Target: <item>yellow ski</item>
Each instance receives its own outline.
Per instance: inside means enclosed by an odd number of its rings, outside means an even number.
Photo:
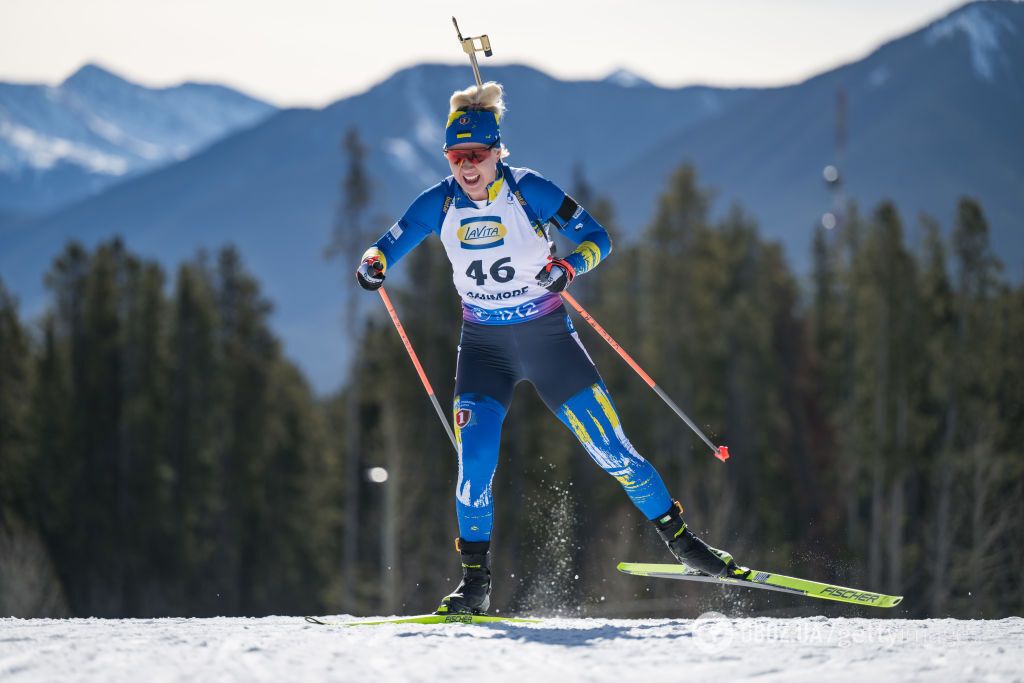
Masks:
[[[453,623],[464,624],[511,623],[541,623],[538,619],[503,617],[484,615],[460,614],[428,614],[405,617],[400,617],[378,620],[366,620],[362,619],[343,622],[326,621],[313,617],[304,617],[307,622],[320,625],[337,626],[368,626],[392,624],[449,624]]]
[[[743,586],[749,588],[763,589],[865,606],[891,608],[901,603],[903,596],[894,596],[792,577],[753,569],[749,570],[745,577],[713,577],[693,570],[684,565],[674,564],[619,563],[617,569],[622,572],[633,575]]]

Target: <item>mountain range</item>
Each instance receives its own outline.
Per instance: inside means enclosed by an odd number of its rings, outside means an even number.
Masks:
[[[257,122],[277,111],[274,106],[223,86],[188,82],[171,88],[154,89],[132,83],[99,66],[91,64],[81,68],[57,86],[0,83],[0,210],[12,216],[49,212],[65,204],[93,195],[135,174],[187,158],[216,139]]]
[[[881,46],[868,57],[788,87],[760,91],[744,103],[694,127],[665,137],[649,147],[649,153],[598,176],[621,211],[626,225],[644,226],[667,174],[682,162],[693,163],[703,182],[717,188],[720,207],[736,201],[757,218],[765,234],[782,240],[799,271],[806,268],[811,231],[828,205],[821,169],[835,161],[837,92],[843,92],[846,102],[846,141],[841,165],[845,192],[866,210],[885,197],[894,200],[912,234],[920,212],[927,212],[948,226],[960,195],[972,195],[981,201],[992,227],[995,246],[1012,272],[1019,276],[1024,265],[1024,235],[1021,230],[1024,213],[1024,4],[1013,2],[974,2],[907,36]]]
[[[633,239],[649,220],[669,173],[681,163],[694,163],[702,182],[716,189],[719,211],[736,201],[758,220],[765,236],[782,241],[799,273],[806,268],[811,234],[832,202],[822,179],[822,167],[835,161],[836,93],[843,92],[847,103],[845,150],[840,161],[846,194],[868,208],[883,197],[895,199],[912,233],[918,211],[928,211],[948,227],[957,198],[968,193],[980,199],[991,222],[996,249],[1014,272],[1024,261],[1024,238],[1019,227],[1024,203],[1024,5],[1014,2],[971,3],[915,32],[881,46],[865,58],[791,86],[767,89],[659,88],[627,72],[618,71],[601,81],[561,81],[526,66],[483,67],[485,77],[505,84],[509,109],[502,128],[512,164],[536,168],[568,190],[579,168],[596,190],[613,198],[621,239]],[[341,202],[340,184],[348,162],[338,145],[347,130],[357,128],[368,151],[367,166],[373,185],[372,225],[362,239],[368,244],[426,187],[448,173],[440,149],[449,93],[468,84],[467,66],[419,65],[402,70],[367,91],[320,109],[286,109],[225,135],[182,160],[122,180],[105,191],[0,231],[0,276],[22,298],[24,311],[35,314],[43,308],[42,273],[69,237],[90,244],[121,233],[131,249],[171,266],[199,249],[234,242],[276,306],[274,322],[288,349],[320,392],[334,388],[345,374],[348,340],[340,325],[342,303],[353,291],[351,272],[356,252],[331,263],[322,258]],[[18,210],[0,200],[0,213]]]

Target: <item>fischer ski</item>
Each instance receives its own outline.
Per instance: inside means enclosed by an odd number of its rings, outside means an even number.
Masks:
[[[620,572],[633,575],[742,586],[749,588],[769,590],[816,598],[872,607],[889,608],[896,606],[903,600],[903,596],[893,596],[798,578],[753,569],[749,570],[745,577],[714,577],[695,571],[684,565],[677,564],[620,563],[616,566]]]
[[[350,621],[326,621],[313,617],[305,617],[306,621],[313,624],[329,626],[369,626],[393,624],[448,624],[452,623],[465,624],[512,623],[541,623],[540,619],[488,616],[490,615],[458,614],[428,614],[405,617],[398,617],[380,620],[365,620],[361,619]]]

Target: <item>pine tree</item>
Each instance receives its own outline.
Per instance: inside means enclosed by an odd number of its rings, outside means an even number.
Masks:
[[[920,297],[921,305],[919,334],[923,341],[922,353],[927,370],[924,380],[924,399],[921,406],[926,488],[930,493],[930,505],[924,506],[923,513],[928,522],[923,545],[926,550],[930,577],[928,588],[930,612],[935,615],[946,613],[950,589],[951,556],[955,534],[953,528],[953,489],[957,458],[953,450],[954,408],[952,385],[956,365],[955,346],[954,294],[948,271],[946,250],[938,224],[927,217],[924,221],[923,253],[921,257]]]
[[[712,342],[707,330],[715,325],[714,295],[709,282],[698,281],[697,265],[704,258],[707,266],[701,274],[716,278],[711,262],[708,217],[711,195],[697,187],[696,172],[690,167],[682,167],[672,176],[661,199],[654,219],[644,235],[645,245],[638,256],[636,288],[646,294],[640,302],[631,302],[638,310],[633,325],[645,331],[636,351],[646,362],[645,368],[687,413],[699,415],[698,424],[721,423],[721,407],[712,415],[713,398],[709,399],[694,371],[702,367],[713,376],[715,369],[706,365],[707,358],[701,356]],[[662,475],[671,490],[674,482],[695,483],[689,473],[702,471],[701,459],[695,458],[697,445],[689,435],[680,436],[677,425],[668,420],[658,420],[652,426],[647,442],[654,453],[680,452],[679,463],[665,463]],[[689,498],[690,489],[685,488],[677,494],[680,498]]]
[[[894,206],[884,202],[875,211],[862,248],[854,265],[854,287],[851,293],[855,297],[858,314],[855,326],[855,362],[857,381],[853,389],[854,418],[860,430],[857,446],[867,464],[868,516],[867,538],[868,580],[872,585],[882,585],[883,573],[888,570],[888,589],[900,584],[902,561],[898,558],[905,514],[903,500],[912,425],[912,391],[916,377],[913,325],[916,302],[916,277],[914,265],[904,247],[901,222]],[[882,539],[896,539],[885,546]]]
[[[1017,468],[1014,457],[1000,448],[1003,426],[1000,422],[997,400],[1002,366],[998,353],[1002,333],[997,299],[1003,288],[1001,281],[1001,265],[991,252],[987,222],[976,200],[965,198],[959,202],[953,242],[958,274],[957,294],[956,371],[953,378],[954,426],[954,449],[963,465],[961,479],[969,506],[960,506],[963,526],[959,541],[969,550],[956,558],[958,582],[971,582],[978,594],[977,599],[961,598],[964,602],[991,614],[1001,609],[1001,592],[987,576],[1006,564],[1008,549],[1002,538],[1021,510],[1010,496],[1013,489],[1008,476]]]
[[[33,489],[32,469],[35,464],[35,446],[32,429],[31,401],[35,385],[33,369],[34,345],[27,331],[19,319],[17,301],[0,279],[0,402],[0,614],[18,617],[66,617],[66,606],[47,548],[35,527],[36,499]]]
[[[1019,283],[1014,287],[1006,287],[1000,298],[1001,318],[1004,322],[997,354],[1002,370],[997,392],[1000,424],[1005,427],[1001,445],[1005,458],[1005,487],[1001,493],[1008,509],[1004,518],[1007,525],[1003,533],[1003,539],[1021,538],[1024,534],[1024,445],[1024,402],[1020,398],[1024,393],[1024,346],[1019,342],[1024,336],[1024,286]],[[997,613],[1012,614],[1024,607],[1024,580],[1014,575],[1007,586],[993,588],[997,592],[1002,589],[1008,597],[998,601],[1001,608]],[[1024,544],[1010,542],[1005,544],[999,562],[1011,567],[1024,565]]]
[[[171,559],[168,550],[172,545],[171,528],[167,521],[172,511],[166,461],[167,396],[169,361],[166,303],[164,297],[164,274],[159,266],[124,254],[118,281],[121,332],[118,340],[122,402],[118,431],[122,485],[118,514],[122,528],[121,553],[124,575],[121,613],[137,615],[160,613],[166,601],[161,593]]]
[[[91,613],[94,607],[88,589],[95,561],[90,546],[93,537],[88,522],[92,514],[91,501],[81,492],[89,465],[85,452],[86,438],[82,415],[76,410],[81,401],[82,369],[71,349],[85,343],[83,304],[86,278],[90,264],[88,254],[80,245],[71,242],[57,259],[45,282],[55,298],[55,306],[43,323],[43,346],[37,373],[38,381],[33,403],[33,436],[38,448],[32,471],[36,523],[47,545],[51,550],[59,578],[67,593],[70,608],[76,613]]]
[[[31,455],[29,399],[32,389],[31,348],[29,338],[19,319],[17,301],[8,291],[0,278],[0,378],[0,528],[8,516],[17,513],[24,514],[31,496],[27,479]]]
[[[341,153],[347,159],[347,169],[340,186],[340,200],[337,208],[334,228],[331,241],[325,250],[325,257],[332,258],[340,255],[346,264],[355,262],[358,255],[355,251],[365,248],[362,244],[366,230],[366,215],[373,201],[373,185],[365,166],[367,150],[356,127],[347,129],[340,146]]]
[[[830,496],[827,492],[843,490],[844,470],[849,470],[836,455],[842,431],[841,414],[847,399],[847,386],[845,380],[848,374],[846,357],[849,322],[845,315],[849,303],[846,283],[850,276],[843,262],[843,240],[847,225],[845,220],[841,226],[829,231],[820,226],[816,228],[813,242],[810,304],[806,313],[809,338],[806,344],[810,377],[806,386],[808,421],[805,432],[810,451],[816,456],[815,469],[818,473],[817,490],[825,494],[816,497],[818,524],[811,528],[821,537],[838,536],[844,531],[840,525],[844,513],[843,496]]]
[[[223,358],[218,343],[220,319],[216,306],[214,285],[203,255],[196,262],[182,265],[177,272],[170,331],[171,358],[167,407],[167,461],[172,509],[167,521],[175,541],[171,546],[173,583],[168,596],[170,602],[184,607],[170,610],[170,614],[218,614],[217,594],[223,569],[216,561],[217,539],[214,534],[216,521],[223,504],[218,463],[227,437],[225,432],[227,387],[222,368]]]
[[[258,531],[261,546],[258,558],[253,561],[254,596],[244,610],[261,614],[314,613],[321,609],[331,592],[337,590],[336,561],[340,548],[340,511],[337,504],[340,492],[340,480],[335,453],[328,443],[322,416],[315,406],[311,389],[296,367],[278,356],[271,363],[267,401],[272,408],[262,431],[268,458],[261,469],[259,486],[263,491],[258,511],[261,527]]]
[[[267,330],[267,319],[272,307],[260,294],[257,283],[244,271],[238,251],[228,246],[219,252],[213,278],[219,325],[217,340],[224,382],[224,421],[220,426],[225,437],[217,464],[222,500],[214,533],[218,543],[215,554],[224,582],[221,593],[225,614],[240,614],[243,607],[257,599],[256,572],[263,548],[264,521],[261,500],[266,481],[261,477],[266,466],[267,446],[263,438],[271,410],[268,399],[270,364],[278,352],[277,343]]]
[[[347,169],[340,188],[340,199],[336,214],[332,240],[325,253],[329,259],[341,255],[345,264],[356,264],[360,253],[369,239],[365,216],[372,203],[373,193],[372,183],[365,167],[366,149],[362,142],[357,128],[353,127],[346,131],[340,149],[347,160]],[[347,392],[346,416],[336,424],[343,424],[346,430],[343,435],[345,447],[342,451],[344,462],[344,539],[340,558],[342,567],[342,600],[344,608],[354,614],[360,609],[359,600],[350,588],[355,585],[359,556],[357,539],[360,525],[360,488],[362,464],[360,456],[360,442],[363,437],[355,392]],[[349,281],[344,317],[345,334],[354,335],[363,317],[365,302]]]

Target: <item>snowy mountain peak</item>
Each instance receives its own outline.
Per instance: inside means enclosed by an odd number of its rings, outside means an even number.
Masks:
[[[996,66],[1005,61],[1002,53],[1005,42],[1017,39],[1017,28],[1011,20],[990,3],[979,3],[969,4],[940,20],[927,29],[924,40],[930,45],[956,38],[962,35],[968,40],[972,66],[978,77],[986,81],[994,82],[996,75]]]
[[[86,64],[57,86],[0,84],[0,209],[28,212],[47,210],[93,193],[126,176],[186,157],[230,132],[252,125],[277,110],[272,106],[225,87],[187,84],[171,88],[153,89],[132,82],[96,64]]]
[[[608,83],[615,84],[624,87],[648,87],[654,84],[635,73],[625,68],[619,68],[608,74],[602,81]]]
[[[86,64],[77,70],[62,83],[60,87],[68,87],[77,88],[85,86],[86,87],[93,85],[130,85],[130,83],[118,75],[96,64]]]

